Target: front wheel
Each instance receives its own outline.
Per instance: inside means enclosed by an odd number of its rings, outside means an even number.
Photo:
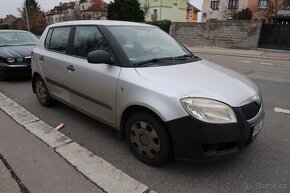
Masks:
[[[127,122],[126,127],[126,135],[130,148],[135,156],[144,163],[153,166],[159,166],[163,165],[169,161],[170,153],[170,139],[165,127],[161,121],[154,116],[150,114],[141,112],[137,112],[130,116]]]
[[[34,80],[34,84],[37,97],[41,105],[44,105],[42,106],[48,107],[52,106],[53,101],[49,94],[48,90],[45,83],[41,77],[40,76],[38,77]]]

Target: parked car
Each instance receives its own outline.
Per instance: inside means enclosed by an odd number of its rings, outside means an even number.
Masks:
[[[262,97],[257,87],[252,81],[240,74],[211,62],[196,57],[172,37],[157,27],[145,24],[116,21],[72,21],[52,25],[46,28],[37,47],[33,50],[32,65],[32,85],[40,103],[44,106],[51,106],[53,99],[61,101],[119,130],[121,134],[125,136],[134,155],[144,163],[155,166],[164,164],[173,156],[177,159],[186,159],[203,160],[224,158],[238,153],[246,146],[255,139],[262,127],[264,115]]]
[[[34,35],[28,31],[14,30],[0,30],[0,79],[3,79],[12,77],[27,76],[31,76],[31,52],[38,42],[38,38]]]

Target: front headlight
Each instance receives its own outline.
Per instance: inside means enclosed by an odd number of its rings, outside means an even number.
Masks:
[[[13,58],[7,58],[7,62],[10,63],[14,63],[15,61],[15,59]]]
[[[220,123],[218,124],[227,123],[233,123],[237,122],[237,119],[235,114],[231,107],[221,102],[220,102],[213,100],[202,98],[185,98],[180,100],[183,107],[189,114],[198,119],[205,122],[212,123]]]

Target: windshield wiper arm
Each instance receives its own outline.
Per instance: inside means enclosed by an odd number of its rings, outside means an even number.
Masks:
[[[20,44],[23,45],[37,45],[33,43],[28,43],[26,44]]]
[[[16,46],[15,45],[7,44],[3,44],[5,45],[0,45],[0,47],[12,46]]]
[[[152,59],[139,62],[138,62],[134,64],[133,65],[137,67],[137,66],[141,66],[145,64],[152,63],[157,63],[163,61],[169,60],[173,60],[175,58],[171,57],[166,57],[162,58],[154,58]]]
[[[183,55],[179,56],[173,58],[176,60],[185,60],[189,58],[194,58],[192,57],[197,58],[196,56],[188,54],[184,54],[186,55]]]

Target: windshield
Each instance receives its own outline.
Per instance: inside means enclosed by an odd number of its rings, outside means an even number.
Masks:
[[[167,58],[167,59],[184,56],[192,56],[192,54],[188,51],[173,38],[169,35],[163,31],[156,27],[146,26],[147,27],[125,26],[109,26],[108,28],[109,30],[117,40],[120,45],[123,49],[130,61],[134,64],[139,64],[145,61],[150,61],[152,62],[157,61],[161,61],[155,59],[163,58],[161,59]]]
[[[18,32],[12,31],[14,32],[0,32],[0,46],[13,46],[30,45],[36,45],[38,41],[38,40],[34,35],[29,32]]]

